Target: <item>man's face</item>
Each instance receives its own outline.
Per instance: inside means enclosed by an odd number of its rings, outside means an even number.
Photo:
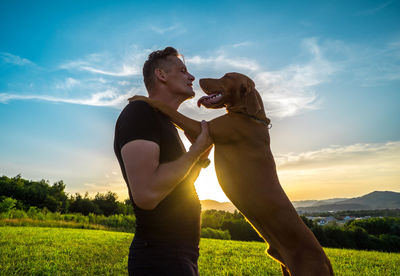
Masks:
[[[186,67],[184,63],[177,57],[173,56],[169,56],[168,58],[170,62],[166,71],[167,79],[166,84],[171,92],[172,93],[178,96],[184,96],[185,99],[192,98],[195,94],[193,90],[192,84],[195,79],[195,77],[188,72]]]

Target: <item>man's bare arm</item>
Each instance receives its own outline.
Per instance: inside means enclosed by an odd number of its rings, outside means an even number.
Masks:
[[[159,158],[160,150],[158,144],[151,141],[143,140],[135,140],[128,143],[122,147],[121,152],[124,163],[129,185],[132,193],[133,199],[140,208],[149,210],[153,209],[173,190],[175,186],[188,176],[193,167],[199,159],[201,155],[209,149],[211,145],[211,140],[208,134],[207,124],[204,122],[202,125],[202,132],[191,147],[189,151],[173,162],[159,164]]]

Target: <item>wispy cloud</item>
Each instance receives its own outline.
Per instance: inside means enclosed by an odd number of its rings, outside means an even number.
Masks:
[[[92,65],[86,61],[73,61],[75,62],[71,62],[61,65],[60,68],[63,69],[72,70],[85,71],[96,74],[112,76],[119,77],[126,77],[131,76],[140,75],[140,68],[134,64],[132,65],[123,64],[119,66],[120,68],[114,71],[109,70],[96,67]]]
[[[126,50],[126,54],[113,55],[109,53],[95,53],[80,59],[65,62],[55,69],[46,69],[46,77],[49,81],[44,83],[39,79],[30,81],[35,88],[22,84],[17,86],[17,92],[0,91],[0,103],[6,103],[17,100],[29,100],[64,103],[97,106],[106,106],[120,108],[126,104],[129,97],[144,92],[144,86],[141,80],[141,66],[150,50],[144,49],[137,49],[133,46]],[[30,61],[15,56],[2,54],[0,57],[10,63],[27,64],[31,64]],[[35,75],[40,77],[45,72],[40,72]]]
[[[230,58],[222,54],[218,54],[220,55],[207,57],[195,56],[185,58],[186,63],[193,65],[201,65],[212,66],[215,68],[226,68],[243,70],[250,71],[255,71],[260,69],[259,65],[255,61],[245,58]]]
[[[190,65],[206,71],[212,69],[225,72],[229,72],[237,70],[248,75],[255,81],[257,90],[261,95],[264,101],[268,115],[282,118],[285,117],[293,116],[305,110],[315,109],[319,107],[318,95],[314,88],[320,84],[328,81],[330,76],[338,70],[337,66],[325,58],[315,37],[303,40],[303,45],[306,52],[312,56],[308,62],[296,64],[291,64],[279,70],[273,71],[268,71],[256,61],[248,58],[232,57],[226,52],[219,51],[218,55],[206,57],[196,56],[188,57],[186,60]]]
[[[378,6],[374,8],[363,10],[357,13],[356,14],[356,15],[361,16],[366,16],[373,15],[377,13],[385,8],[391,4],[392,4],[393,1],[390,1],[383,3]]]
[[[127,99],[139,91],[130,90],[128,93],[120,94],[115,91],[111,90],[106,90],[106,91],[94,93],[90,94],[90,96],[86,98],[66,98],[56,97],[48,95],[25,95],[6,93],[0,93],[0,103],[6,103],[12,100],[34,100],[51,102],[62,103],[77,104],[81,105],[100,106],[106,106],[118,108],[122,106],[127,103]]]
[[[254,44],[253,43],[249,41],[247,41],[238,43],[232,45],[233,48],[237,48],[247,46]]]
[[[141,74],[141,69],[140,64],[142,64],[146,53],[146,51],[134,54],[127,55],[119,58],[105,53],[102,54],[98,53],[89,55],[85,59],[70,61],[60,65],[60,68],[72,71],[85,71],[90,73],[103,75],[117,77],[123,77],[136,76]]]
[[[0,52],[0,59],[2,63],[13,64],[13,65],[22,66],[31,65],[35,65],[33,62],[25,58],[20,57],[9,53],[4,52]]]
[[[387,82],[400,80],[400,39],[398,38],[393,40],[382,43],[379,47],[374,47],[370,45],[356,44],[352,44],[341,41],[327,40],[323,46],[326,51],[332,53],[337,61],[340,62],[342,72],[346,74],[346,80],[361,86],[378,86],[389,83]]]
[[[305,110],[314,109],[318,108],[318,95],[314,87],[324,82],[328,81],[330,76],[339,69],[333,63],[324,58],[315,38],[303,40],[304,48],[313,56],[309,62],[302,64],[292,64],[280,70],[270,72],[266,71],[255,74],[254,79],[259,91],[262,95],[268,111],[272,116],[283,117],[293,116]]]
[[[114,76],[119,76],[123,77],[130,76],[139,75],[140,73],[140,69],[136,66],[131,66],[124,64],[123,63],[121,70],[119,71],[107,71],[89,66],[80,66],[79,69],[87,71],[92,73],[96,73],[105,75]]]
[[[197,71],[210,72],[210,71],[221,72],[239,71],[248,75],[254,79],[257,88],[264,100],[268,116],[283,117],[293,116],[305,110],[318,108],[318,95],[314,88],[319,84],[328,80],[330,75],[337,69],[333,64],[324,58],[316,39],[305,39],[302,44],[311,57],[309,61],[301,64],[291,64],[278,71],[267,71],[256,60],[231,55],[228,48],[216,50],[216,54],[204,57],[198,55],[186,57],[186,62]],[[64,80],[57,81],[54,87],[61,90],[66,89],[74,89],[75,96],[65,97],[53,96],[56,92],[47,95],[39,94],[20,95],[16,93],[0,93],[0,102],[7,102],[13,100],[38,100],[99,106],[108,106],[121,107],[127,98],[135,93],[140,93],[144,91],[142,82],[134,84],[131,82],[135,79],[139,80],[141,73],[141,66],[151,49],[138,49],[134,48],[125,55],[112,55],[108,53],[96,53],[89,55],[84,58],[65,62],[58,68],[70,71],[75,77],[70,76],[64,77]],[[195,104],[190,103],[194,106],[189,108],[187,103],[183,109],[189,109],[189,113],[200,114],[202,110],[194,109]],[[136,87],[127,92],[127,84]],[[247,45],[251,42],[239,43],[236,47]],[[96,82],[90,81],[94,79],[100,80]],[[83,71],[90,75],[79,73]]]
[[[69,89],[81,83],[80,82],[80,81],[76,79],[69,77],[64,80],[65,81],[60,81],[56,83],[55,88],[58,89]]]
[[[365,73],[369,75],[368,78],[371,82],[388,81],[400,80],[400,40],[398,39],[390,42],[382,49],[377,50],[375,49],[369,49],[369,52],[374,52],[374,54],[370,53],[371,59],[370,57],[368,66],[364,66],[368,69]],[[372,65],[375,64],[375,66]]]
[[[122,86],[126,86],[132,84],[128,81],[119,81],[118,84]]]
[[[400,191],[399,183],[400,179],[400,141],[393,142],[369,144],[356,144],[345,146],[332,146],[318,150],[299,153],[295,153],[283,154],[275,156],[277,163],[279,177],[282,184],[289,196],[293,195],[297,199],[328,198],[335,194],[342,197],[346,197],[365,194],[375,190],[385,190]]]
[[[276,157],[279,169],[284,170],[304,170],[311,169],[350,166],[354,166],[359,167],[365,165],[370,165],[376,168],[383,166],[388,166],[387,161],[394,161],[388,165],[393,170],[397,170],[400,169],[400,141],[394,141],[394,142],[367,144],[355,144],[347,146],[333,146],[314,151],[305,152],[297,154],[291,153],[280,155]]]
[[[181,23],[174,23],[173,25],[167,26],[161,26],[163,27],[153,25],[151,26],[150,27],[151,30],[159,34],[164,35],[164,34],[173,32],[174,33],[181,34],[185,32],[186,32],[186,30]]]

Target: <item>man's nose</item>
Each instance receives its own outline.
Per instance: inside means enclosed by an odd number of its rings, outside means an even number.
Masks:
[[[189,73],[188,72],[189,76],[189,80],[194,81],[195,79],[195,77]]]

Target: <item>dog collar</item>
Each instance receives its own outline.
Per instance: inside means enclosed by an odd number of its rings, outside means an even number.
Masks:
[[[256,118],[258,117],[242,112],[238,111],[234,112],[237,113],[245,115],[261,123],[267,127],[269,129],[273,128],[272,127],[272,124],[266,121],[267,120],[263,120],[259,118]]]

